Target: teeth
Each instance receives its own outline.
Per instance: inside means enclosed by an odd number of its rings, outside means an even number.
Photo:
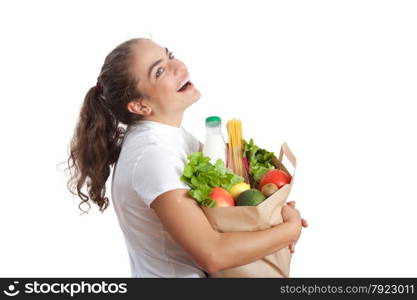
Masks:
[[[177,92],[191,79],[188,77],[181,83],[180,87],[177,89]]]

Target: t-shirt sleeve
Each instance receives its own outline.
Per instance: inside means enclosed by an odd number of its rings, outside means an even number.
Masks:
[[[187,185],[180,180],[185,166],[183,161],[168,149],[157,146],[151,146],[138,159],[134,167],[132,179],[132,185],[139,197],[149,207],[154,199],[165,192],[176,189],[190,189]]]

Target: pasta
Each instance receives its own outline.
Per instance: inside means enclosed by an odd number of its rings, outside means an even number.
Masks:
[[[243,157],[243,145],[242,128],[241,121],[236,119],[232,119],[227,122],[227,127],[229,140],[228,151],[228,167],[236,174],[243,177],[246,183],[248,183],[249,179],[245,168],[242,161]]]

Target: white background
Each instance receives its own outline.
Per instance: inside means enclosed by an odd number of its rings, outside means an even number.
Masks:
[[[417,178],[416,106],[417,94],[417,5],[415,1],[137,1],[2,1],[0,5],[0,23],[1,139],[0,276],[130,277],[130,269],[124,241],[112,206],[102,215],[94,205],[89,215],[79,216],[78,201],[66,189],[65,165],[56,166],[67,159],[68,147],[85,93],[94,84],[107,53],[124,40],[134,37],[150,37],[162,46],[166,46],[187,64],[193,82],[202,94],[201,99],[187,110],[182,125],[204,142],[205,136],[204,118],[210,115],[220,115],[224,121],[234,118],[242,119],[244,137],[269,150],[277,151],[285,140],[297,157],[299,165],[291,197],[296,201],[301,213],[311,224],[304,230],[293,257],[291,277],[417,276],[416,244]]]

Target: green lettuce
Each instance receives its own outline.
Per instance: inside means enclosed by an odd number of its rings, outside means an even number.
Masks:
[[[184,169],[183,174],[180,179],[191,188],[189,192],[190,196],[193,197],[201,206],[215,207],[216,203],[210,197],[211,192],[213,187],[221,187],[228,190],[236,184],[244,181],[243,177],[234,174],[230,169],[226,168],[224,162],[218,158],[214,165],[210,162],[210,158],[205,156],[200,152],[194,152],[188,156],[188,162]]]
[[[272,162],[273,156],[274,158],[274,153],[261,148],[255,145],[252,138],[251,138],[248,144],[244,139],[243,141],[244,147],[243,154],[244,158],[246,156],[248,161],[249,167],[249,173],[251,177],[253,186],[257,187],[264,174],[270,170],[275,168]]]

